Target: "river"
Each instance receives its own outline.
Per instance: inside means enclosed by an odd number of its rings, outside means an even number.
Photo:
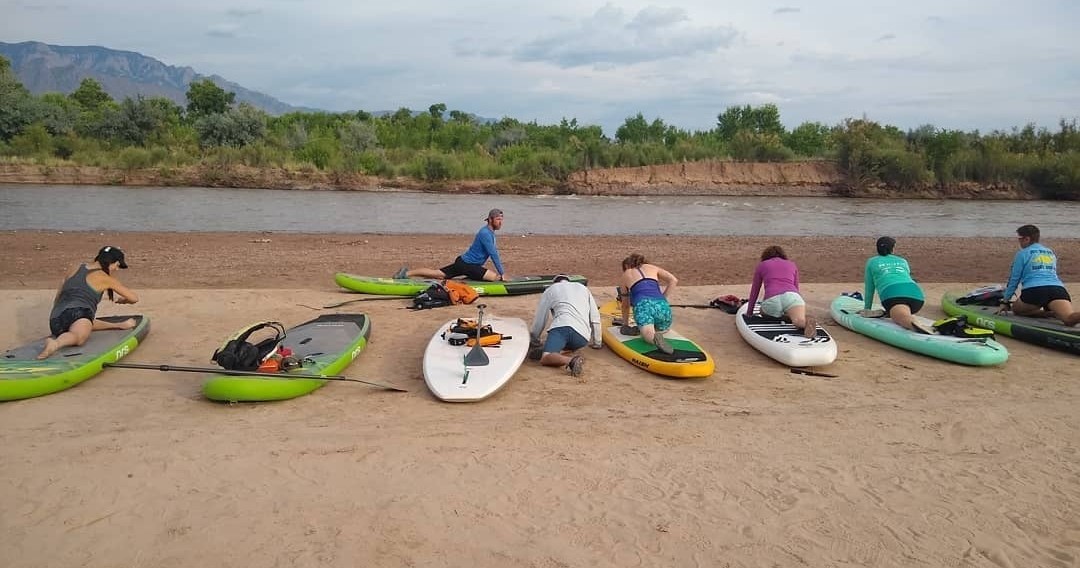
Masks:
[[[493,206],[505,210],[504,231],[515,234],[590,235],[787,236],[871,236],[885,234],[897,236],[1012,237],[1017,226],[1031,222],[1053,238],[1080,238],[1080,202],[866,199],[825,197],[567,196],[454,195],[408,192],[365,192],[155,187],[27,185],[0,185],[0,229],[5,230],[239,232],[472,234]]]

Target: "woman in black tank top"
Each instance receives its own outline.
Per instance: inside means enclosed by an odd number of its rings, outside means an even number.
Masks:
[[[127,269],[123,251],[107,245],[101,249],[92,263],[81,264],[64,280],[55,298],[49,321],[51,336],[46,339],[44,348],[37,358],[44,360],[63,347],[80,346],[86,343],[92,331],[112,329],[132,329],[136,324],[135,319],[130,319],[117,323],[96,319],[97,306],[106,291],[110,299],[119,304],[135,304],[139,297],[112,275],[116,269]]]

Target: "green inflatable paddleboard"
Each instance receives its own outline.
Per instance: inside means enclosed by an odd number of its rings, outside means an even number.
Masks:
[[[295,374],[333,376],[341,373],[361,352],[367,345],[371,330],[370,318],[365,314],[327,314],[286,330],[286,337],[280,345],[291,350],[293,356],[303,361],[302,367],[292,370]],[[247,402],[285,400],[305,395],[321,387],[328,381],[323,379],[289,379],[289,372],[281,372],[281,378],[231,376],[221,375],[212,377],[203,384],[203,391],[206,397],[212,400],[231,402]]]
[[[92,332],[85,345],[62,348],[45,360],[37,360],[36,357],[44,347],[44,338],[5,352],[0,358],[0,401],[25,399],[49,394],[70,388],[102,372],[102,364],[117,362],[133,351],[145,339],[150,329],[149,317],[139,315],[98,317],[108,322],[120,322],[133,317],[137,325],[131,330],[108,330]]]

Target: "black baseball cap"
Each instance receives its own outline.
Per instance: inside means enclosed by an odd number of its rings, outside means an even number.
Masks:
[[[94,260],[104,264],[106,266],[110,265],[114,262],[119,262],[119,268],[123,269],[127,269],[128,265],[126,264],[124,252],[119,248],[111,246],[104,246],[98,253]]]
[[[562,281],[569,281],[572,279],[569,275],[562,273],[559,274],[554,276],[552,282],[555,283]]]

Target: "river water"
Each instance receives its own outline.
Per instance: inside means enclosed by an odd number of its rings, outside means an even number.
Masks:
[[[20,185],[0,185],[0,230],[90,230],[207,232],[224,231],[328,233],[383,233],[472,234],[483,222],[487,211],[495,206],[505,211],[504,231],[511,234],[592,235],[789,236],[893,236],[1010,237],[1017,226],[1031,222],[1052,238],[1080,238],[1080,203],[1036,201],[919,200],[806,197],[657,196],[639,197],[457,195],[405,192],[286,191],[282,190],[96,186]]]

